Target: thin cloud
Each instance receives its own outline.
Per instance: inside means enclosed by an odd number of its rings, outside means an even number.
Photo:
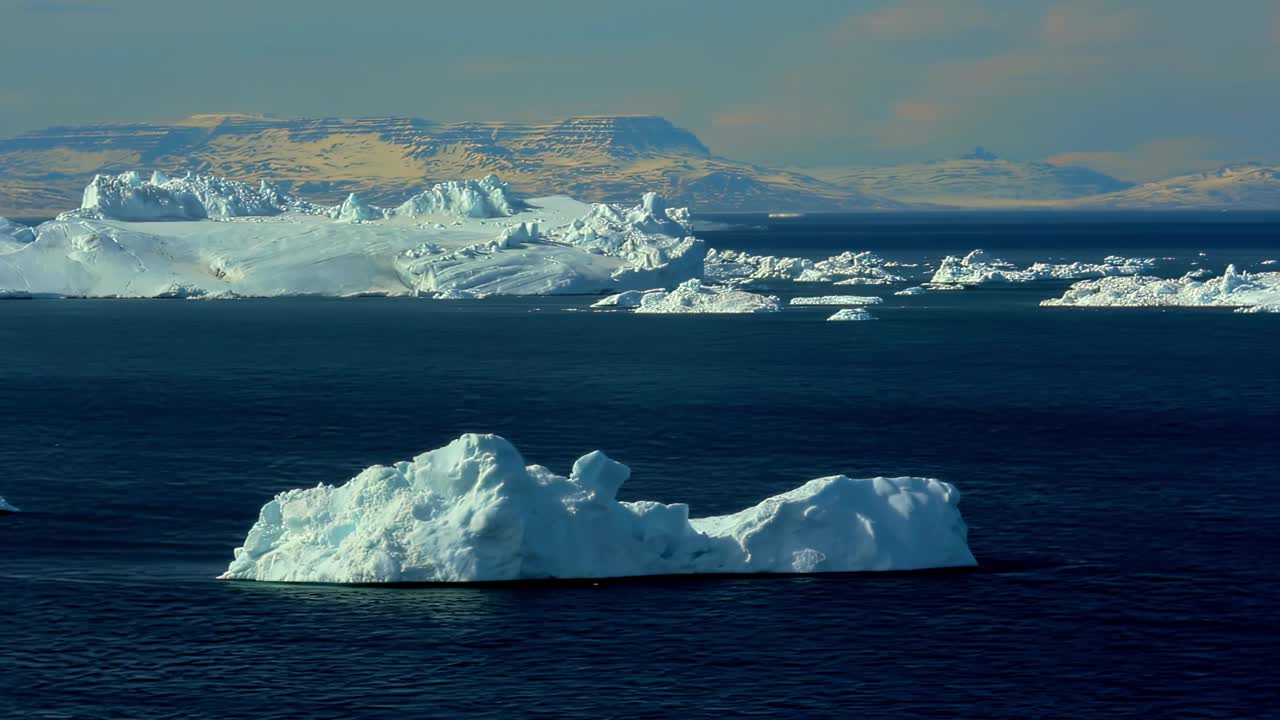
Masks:
[[[1129,38],[1138,32],[1142,24],[1139,12],[1132,9],[1115,11],[1098,2],[1059,4],[1049,10],[1044,19],[1042,31],[1045,42],[1055,46],[1084,46],[1102,44],[1113,44]]]
[[[999,19],[980,4],[955,2],[944,4],[922,0],[900,0],[887,7],[849,16],[833,29],[833,38],[838,42],[878,37],[899,40],[923,39],[940,35],[988,29],[999,26]]]
[[[92,2],[88,0],[79,1],[73,0],[26,0],[22,7],[23,12],[30,14],[61,15],[102,15],[110,13],[114,10],[110,4],[103,2]]]
[[[770,124],[771,116],[767,112],[755,110],[735,110],[716,114],[712,118],[712,125],[717,128],[733,129],[764,127]]]

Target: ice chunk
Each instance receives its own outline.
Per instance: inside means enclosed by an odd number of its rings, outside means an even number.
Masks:
[[[829,321],[862,321],[873,320],[876,318],[868,311],[861,308],[843,308],[826,319]]]
[[[926,288],[918,286],[910,287],[895,292],[894,296],[908,296],[921,295],[927,292]]]
[[[958,509],[959,492],[944,481],[910,477],[857,480],[842,476],[820,478],[734,514],[690,520],[687,505],[617,501],[616,493],[631,471],[597,451],[580,458],[567,478],[538,465],[526,466],[519,452],[501,436],[468,434],[446,446],[390,467],[372,466],[344,484],[283,492],[265,506],[221,579],[340,583],[452,582],[561,578],[592,578],[701,573],[792,573],[905,570],[976,565],[967,543],[967,529]]]
[[[0,514],[7,514],[20,512],[18,508],[10,504],[2,497],[0,497]]]
[[[829,305],[860,305],[879,304],[883,303],[883,298],[875,296],[832,295],[834,296],[801,297],[795,297],[790,300],[790,304],[796,306]]]
[[[876,285],[900,282],[904,279],[885,270],[889,265],[884,259],[870,252],[847,252],[818,261],[801,258],[754,255],[741,251],[713,249],[707,253],[705,275],[707,279],[723,282],[761,280],[788,280],[800,282],[834,282],[838,284],[867,284]]]
[[[607,296],[598,301],[593,303],[591,307],[600,308],[608,308],[612,307],[633,309],[640,306],[645,295],[653,293],[666,293],[661,289],[643,291],[633,290]]]
[[[1280,272],[1250,274],[1237,271],[1234,265],[1229,265],[1221,277],[1204,280],[1190,274],[1177,279],[1165,279],[1145,276],[1131,277],[1110,277],[1079,282],[1073,285],[1059,298],[1042,301],[1043,306],[1136,307],[1212,306],[1227,307],[1247,307],[1280,304]]]
[[[775,312],[781,311],[781,300],[775,296],[760,295],[728,287],[705,286],[700,280],[690,279],[669,292],[655,292],[645,294],[635,312],[645,314],[672,314],[695,313],[726,314]]]
[[[351,193],[342,204],[331,210],[329,216],[340,222],[364,222],[384,219],[387,211],[367,204],[355,193]]]
[[[931,284],[979,284],[989,282],[1029,282],[1039,280],[1066,280],[1140,274],[1151,269],[1156,262],[1154,258],[1127,258],[1116,256],[1109,256],[1100,264],[1077,262],[1066,264],[1036,263],[1021,271],[1006,261],[990,258],[983,250],[974,250],[963,258],[949,256],[943,259],[931,280]]]

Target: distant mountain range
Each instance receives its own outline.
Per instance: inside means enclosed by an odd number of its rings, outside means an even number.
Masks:
[[[44,217],[79,205],[80,193],[95,174],[128,170],[211,173],[242,180],[270,180],[316,202],[339,203],[351,191],[378,205],[393,205],[437,182],[496,173],[524,196],[565,194],[587,201],[634,202],[644,191],[655,190],[698,211],[842,211],[945,207],[1062,207],[1066,208],[1219,207],[1280,208],[1280,181],[1274,168],[1229,169],[1137,187],[1086,168],[1003,160],[982,147],[958,159],[876,168],[781,169],[716,156],[692,133],[655,116],[590,116],[545,123],[437,123],[415,118],[329,119],[279,119],[246,115],[197,115],[171,124],[111,124],[51,128],[0,141],[0,217]]]
[[[894,207],[895,203],[827,183],[804,174],[714,156],[694,135],[661,118],[649,116],[576,117],[549,123],[436,123],[414,118],[334,119],[278,119],[239,115],[200,115],[172,124],[116,124],[52,128],[0,141],[0,215],[39,215],[77,206],[82,189],[95,173],[132,169],[211,173],[242,180],[268,179],[312,200],[333,203],[356,191],[373,203],[392,206],[436,182],[495,173],[525,196],[564,194],[590,201],[635,202],[644,191],[658,190],[675,202],[707,211],[757,209],[846,210]]]
[[[1280,168],[1256,164],[1237,164],[1210,171],[1183,175],[1156,182],[1137,185],[1123,191],[1079,200],[1068,204],[1071,207],[1094,209],[1231,209],[1280,210]]]
[[[1018,162],[1001,159],[981,146],[957,159],[883,167],[831,168],[810,171],[819,178],[838,185],[905,202],[971,207],[1015,207],[1021,205],[1039,205],[1128,190],[1132,185],[1088,168],[1063,166],[1039,162]]]

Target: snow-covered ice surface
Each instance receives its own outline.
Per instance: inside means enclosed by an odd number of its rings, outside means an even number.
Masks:
[[[1111,277],[1079,282],[1071,286],[1062,297],[1042,301],[1042,306],[1105,307],[1192,307],[1196,306],[1249,307],[1280,304],[1280,272],[1273,272],[1252,274],[1239,272],[1231,264],[1222,276],[1204,280],[1189,275],[1175,279],[1164,279],[1146,276],[1130,277]]]
[[[36,297],[173,297],[196,298],[393,295],[458,297],[595,293],[670,286],[701,276],[705,244],[688,234],[686,211],[666,208],[659,197],[649,194],[635,207],[584,204],[562,196],[516,200],[495,177],[437,185],[395,209],[373,208],[353,196],[336,208],[320,208],[293,200],[267,185],[256,187],[219,178],[192,176],[177,180],[158,175],[145,182],[135,172],[113,177],[100,176],[86,189],[84,207],[38,227],[33,241],[6,243],[0,250],[0,295]]]
[[[18,508],[10,504],[2,497],[0,497],[0,514],[14,513],[19,512]]]
[[[1241,307],[1236,308],[1234,312],[1245,314],[1280,313],[1280,304],[1265,304],[1261,305],[1257,305]]]
[[[989,282],[1030,282],[1038,280],[1067,280],[1141,274],[1151,269],[1157,261],[1149,258],[1129,258],[1109,256],[1101,263],[1074,262],[1066,264],[1036,263],[1024,269],[1018,269],[1013,264],[1002,260],[989,258],[983,250],[974,250],[964,257],[949,256],[943,259],[930,282],[935,285],[978,284]]]
[[[14,251],[31,242],[35,239],[34,229],[11,221],[0,216],[0,254]]]
[[[733,314],[777,312],[782,309],[781,301],[777,296],[756,294],[726,286],[711,286],[695,278],[682,283],[670,292],[652,292],[644,294],[634,312],[645,314],[689,314],[693,313],[716,314]]]
[[[790,305],[801,306],[824,305],[867,305],[883,303],[883,298],[875,296],[832,295],[830,296],[800,297],[793,297],[790,301]]]
[[[864,321],[873,320],[876,318],[868,311],[861,308],[844,308],[836,312],[826,319],[829,321]]]
[[[221,579],[336,583],[466,582],[727,573],[797,573],[907,570],[974,565],[955,487],[937,480],[909,477],[854,480],[843,476],[820,478],[732,515],[690,519],[688,505],[617,501],[616,493],[631,471],[598,451],[579,458],[567,478],[526,462],[509,442],[495,435],[468,434],[441,448],[394,465],[370,467],[343,485],[286,491],[267,503]]]

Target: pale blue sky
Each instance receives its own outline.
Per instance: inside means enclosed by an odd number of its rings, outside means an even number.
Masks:
[[[979,143],[1018,160],[1062,156],[1134,179],[1239,160],[1280,160],[1280,3],[1276,0],[935,0],[646,0],[639,2],[560,0],[484,0],[480,2],[283,0],[0,0],[0,137],[53,124],[174,119],[194,113],[232,111],[291,116],[413,115],[439,120],[538,120],[583,113],[655,113],[693,130],[718,154],[767,163],[798,165],[880,164],[950,156]]]

